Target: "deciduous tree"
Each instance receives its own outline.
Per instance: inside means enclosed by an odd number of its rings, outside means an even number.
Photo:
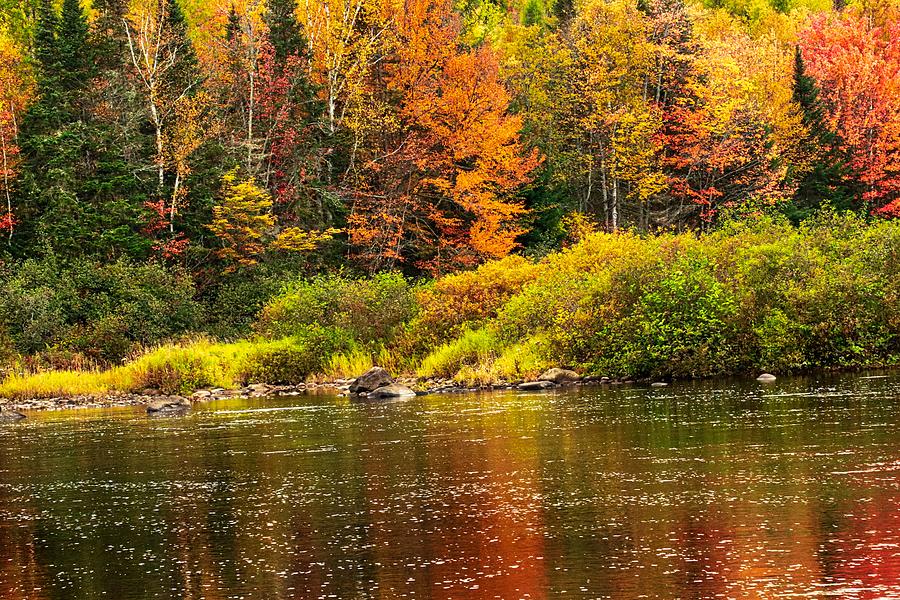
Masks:
[[[849,165],[857,173],[864,187],[863,198],[877,213],[893,216],[900,216],[900,20],[890,20],[881,26],[848,10],[839,15],[817,17],[802,35],[801,46],[810,73],[816,80],[822,92],[821,98],[826,109],[828,127],[839,135],[849,154]]]

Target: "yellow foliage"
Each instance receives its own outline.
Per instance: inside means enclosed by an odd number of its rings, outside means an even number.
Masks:
[[[223,175],[223,202],[213,208],[213,220],[207,227],[220,241],[222,246],[217,252],[217,256],[227,263],[226,272],[232,272],[239,266],[248,266],[256,264],[258,256],[265,251],[263,236],[274,226],[275,220],[271,213],[272,201],[268,191],[258,186],[252,178],[238,181],[238,169],[236,168]]]
[[[333,228],[329,228],[325,230],[314,230],[306,231],[296,227],[289,227],[281,231],[272,243],[272,247],[279,250],[290,252],[306,252],[314,250],[322,243],[331,239],[343,230]]]

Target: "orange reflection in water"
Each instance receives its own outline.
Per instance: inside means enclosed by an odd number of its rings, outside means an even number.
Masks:
[[[863,487],[860,497],[842,516],[840,527],[829,537],[828,552],[835,558],[830,566],[825,587],[845,598],[856,600],[893,599],[900,598],[900,516],[900,492],[897,487],[900,476],[900,464],[874,465],[857,473],[850,473],[852,484]]]

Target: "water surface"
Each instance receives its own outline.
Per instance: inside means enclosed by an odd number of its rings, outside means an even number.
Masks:
[[[769,385],[734,381],[525,394],[439,395],[385,404],[319,396],[224,401],[201,406],[185,418],[148,418],[137,408],[33,414],[22,424],[0,428],[0,599],[71,599],[504,598],[900,598],[900,376],[853,376],[785,379]]]

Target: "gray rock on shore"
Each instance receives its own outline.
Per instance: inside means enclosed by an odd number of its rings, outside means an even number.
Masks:
[[[399,398],[410,397],[416,396],[415,392],[409,388],[395,383],[391,383],[380,387],[368,393],[366,397],[374,399]]]
[[[537,381],[524,382],[518,385],[516,389],[523,391],[537,391],[549,389],[556,387],[556,384],[551,381],[541,380]]]
[[[762,374],[755,379],[760,382],[772,382],[776,380],[777,378],[773,375],[768,373],[764,373]]]
[[[163,414],[182,413],[191,409],[191,400],[179,396],[157,397],[149,402],[146,409],[149,414]]]
[[[538,380],[551,382],[555,384],[565,384],[574,383],[580,380],[581,376],[574,371],[566,369],[553,367],[553,368],[549,369],[539,376]]]
[[[7,423],[11,423],[21,421],[27,417],[23,414],[15,411],[0,407],[0,424]]]
[[[349,391],[354,394],[367,393],[374,391],[379,388],[386,386],[393,383],[393,379],[389,372],[381,367],[375,366],[370,369],[350,384]]]

